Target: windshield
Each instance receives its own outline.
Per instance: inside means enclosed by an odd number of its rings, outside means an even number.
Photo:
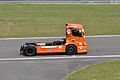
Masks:
[[[82,33],[81,30],[72,30],[72,35],[75,36],[82,37]]]

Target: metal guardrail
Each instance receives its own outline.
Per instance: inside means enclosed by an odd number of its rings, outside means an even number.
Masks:
[[[75,3],[88,4],[109,4],[120,3],[120,0],[0,0],[0,3]]]

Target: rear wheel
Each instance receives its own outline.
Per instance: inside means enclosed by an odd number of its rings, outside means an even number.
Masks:
[[[84,53],[82,53],[86,55],[88,53],[86,52]]]
[[[77,53],[77,50],[76,46],[72,45],[68,45],[66,48],[66,53],[70,55],[73,55]]]
[[[36,48],[33,46],[28,46],[24,49],[24,53],[22,53],[26,56],[35,56],[36,52]]]

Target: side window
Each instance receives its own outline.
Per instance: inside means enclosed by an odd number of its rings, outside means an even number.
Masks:
[[[81,30],[72,30],[72,35],[75,36],[82,37],[82,35]]]

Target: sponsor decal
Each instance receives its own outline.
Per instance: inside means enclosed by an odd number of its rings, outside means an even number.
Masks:
[[[82,49],[82,47],[79,48]]]
[[[79,45],[82,45],[82,42],[80,42]]]
[[[62,46],[59,46],[59,48],[62,48]]]
[[[36,44],[41,46],[47,44],[45,43],[38,43]]]
[[[52,51],[52,49],[50,48],[46,49],[49,51]]]
[[[43,46],[40,48],[57,48],[57,46]]]

